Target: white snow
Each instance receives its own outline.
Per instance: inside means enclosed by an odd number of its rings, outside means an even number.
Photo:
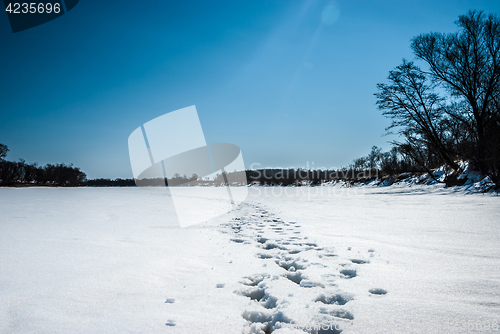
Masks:
[[[165,190],[150,188],[0,188],[0,333],[340,333],[461,333],[497,333],[500,320],[500,197],[489,194],[469,195],[439,186],[400,185],[388,187],[250,187],[247,201],[234,210],[200,225],[182,229],[177,227],[171,201]],[[196,188],[196,196],[207,196],[203,188]],[[214,206],[224,205],[214,198]]]

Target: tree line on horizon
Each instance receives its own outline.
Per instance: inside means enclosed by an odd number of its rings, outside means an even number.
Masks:
[[[48,164],[44,166],[40,166],[36,163],[27,163],[21,159],[16,162],[5,160],[7,154],[9,150],[6,145],[0,144],[0,186],[27,185],[63,186],[78,186],[82,185],[86,179],[86,174],[76,167],[62,163],[58,164]]]

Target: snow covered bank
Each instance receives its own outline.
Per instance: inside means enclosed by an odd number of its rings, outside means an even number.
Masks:
[[[410,172],[394,175],[390,175],[379,178],[375,177],[356,180],[356,179],[332,181],[323,184],[323,185],[358,186],[384,187],[391,186],[411,186],[416,185],[439,186],[443,187],[449,172],[445,165],[432,171],[432,176],[427,173],[414,173]],[[478,172],[471,169],[468,162],[460,162],[459,164],[463,171],[457,178],[457,185],[453,186],[454,190],[464,193],[487,193],[498,194],[497,185],[492,181],[491,177],[482,175]],[[308,186],[311,182],[303,184]]]

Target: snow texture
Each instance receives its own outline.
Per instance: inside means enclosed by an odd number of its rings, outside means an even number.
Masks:
[[[491,194],[466,195],[451,188],[402,183],[391,187],[343,187],[339,184],[319,187],[249,187],[249,199],[226,214],[196,226],[179,229],[167,193],[158,189],[120,188],[0,188],[0,292],[0,333],[267,333],[282,334],[311,333],[495,333],[500,319],[500,198]],[[196,194],[205,196],[201,187]]]

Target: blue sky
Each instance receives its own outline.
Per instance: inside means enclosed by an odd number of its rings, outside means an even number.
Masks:
[[[455,20],[470,9],[500,14],[500,1],[390,1],[374,0],[305,1],[265,0],[237,1],[81,1],[74,9],[56,20],[16,34],[11,33],[6,14],[0,15],[0,59],[3,65],[0,85],[0,142],[9,146],[9,160],[24,159],[29,162],[48,163],[74,163],[90,177],[132,177],[127,144],[129,134],[143,123],[168,112],[195,104],[208,142],[225,142],[240,145],[247,168],[256,163],[263,167],[289,167],[293,166],[338,167],[349,164],[354,158],[367,154],[373,144],[388,150],[391,137],[383,135],[388,122],[375,107],[376,83],[385,81],[389,70],[400,64],[402,58],[413,59],[409,40],[420,33],[456,31]]]

